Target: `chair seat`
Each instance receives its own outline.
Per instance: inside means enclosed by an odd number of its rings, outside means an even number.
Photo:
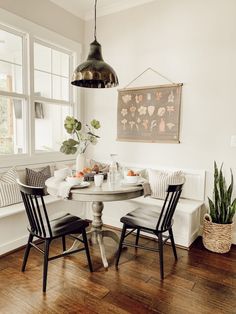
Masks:
[[[80,233],[81,232],[83,228],[85,228],[89,226],[89,223],[86,221],[77,216],[72,215],[68,213],[60,217],[55,219],[51,220],[51,224],[53,236],[58,236],[63,235],[76,233]]]
[[[156,205],[155,209],[139,208],[136,209],[121,218],[120,221],[125,224],[131,227],[143,229],[150,231],[159,231],[156,228],[157,222],[160,216],[160,212],[157,212],[158,207]],[[172,219],[171,225],[173,224],[173,220]]]
[[[59,237],[64,235],[81,233],[83,228],[89,227],[89,223],[86,221],[77,216],[72,215],[68,213],[66,213],[54,219],[50,220],[51,227],[52,233],[52,237]],[[45,224],[46,237],[44,238],[51,238],[48,229]],[[35,232],[31,232],[34,234],[39,237],[42,237],[42,234],[39,234]],[[30,232],[30,227],[29,230]]]

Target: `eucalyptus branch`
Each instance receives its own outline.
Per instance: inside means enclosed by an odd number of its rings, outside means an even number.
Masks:
[[[97,143],[97,139],[101,137],[95,134],[95,131],[100,128],[100,123],[99,121],[94,119],[90,123],[90,127],[87,123],[84,127],[88,130],[82,131],[82,123],[75,118],[73,117],[67,116],[64,122],[64,126],[68,134],[69,134],[73,137],[75,133],[77,140],[76,142],[74,139],[68,139],[70,140],[63,141],[60,151],[66,154],[75,154],[78,150],[80,154],[81,153],[84,153],[89,145],[90,143],[94,145]]]

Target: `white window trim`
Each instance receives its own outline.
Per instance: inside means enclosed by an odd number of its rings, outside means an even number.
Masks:
[[[58,50],[66,52],[70,51],[73,58],[73,64],[70,63],[71,69],[69,70],[73,70],[80,60],[81,54],[81,44],[73,41],[45,28],[20,17],[2,9],[0,9],[0,20],[1,28],[11,32],[14,31],[17,35],[24,36],[23,43],[26,47],[25,51],[28,56],[29,64],[27,64],[27,60],[23,50],[23,62],[22,64],[26,69],[29,84],[27,86],[27,79],[22,78],[23,80],[23,94],[11,93],[0,91],[0,95],[13,97],[22,99],[29,104],[28,114],[26,118],[26,125],[31,127],[28,128],[26,143],[29,145],[26,148],[28,152],[27,154],[12,155],[0,156],[0,168],[21,165],[25,165],[45,162],[75,160],[75,155],[65,155],[59,152],[50,152],[38,153],[34,152],[34,140],[35,136],[34,123],[29,123],[30,121],[34,121],[34,113],[32,109],[35,101],[40,101],[48,103],[52,103],[68,104],[68,102],[58,101],[41,97],[34,97],[34,88],[32,78],[34,74],[33,53],[33,44],[35,40],[37,41],[50,44],[50,47],[54,47]],[[69,92],[69,98],[73,100],[73,104],[74,110],[73,114],[77,116],[81,114],[82,110],[78,105],[81,96],[78,88],[74,87],[71,84]],[[66,49],[62,47],[68,47]],[[81,119],[83,122],[83,117]]]

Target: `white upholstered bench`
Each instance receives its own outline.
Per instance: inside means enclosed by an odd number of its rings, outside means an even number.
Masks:
[[[186,180],[183,191],[175,212],[174,219],[174,225],[173,229],[174,233],[175,241],[177,245],[188,249],[192,243],[200,234],[200,221],[201,215],[204,210],[203,208],[204,204],[205,180],[205,170],[183,170]],[[103,222],[104,224],[116,227],[121,228],[120,218],[132,210],[139,207],[145,208],[145,207],[158,205],[159,206],[163,204],[163,200],[156,199],[151,197],[140,197],[138,198],[127,201],[104,203],[103,217]],[[87,212],[86,217],[90,219],[92,218],[91,206],[88,202],[86,209]],[[173,171],[179,169],[159,169],[162,170]],[[129,165],[129,168],[135,169],[135,167]]]
[[[0,208],[0,255],[4,254],[26,244],[28,237],[28,233],[27,228],[28,222],[23,203],[14,204]],[[45,196],[45,202],[50,216],[58,212],[66,211],[79,216],[82,218],[85,218],[85,209],[83,203],[73,201],[61,200],[57,198],[50,195]],[[25,172],[23,167],[21,168],[17,167],[17,171],[21,181],[25,183]],[[36,169],[40,168],[45,166],[47,164],[38,164],[36,165],[30,165],[29,168]],[[54,168],[55,164],[50,163],[51,170]],[[2,170],[1,174],[5,172]]]

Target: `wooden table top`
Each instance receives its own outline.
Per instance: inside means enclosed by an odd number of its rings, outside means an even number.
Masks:
[[[101,187],[96,187],[93,182],[88,182],[91,184],[87,187],[83,188],[76,188],[76,187],[71,189],[70,198],[70,199],[80,201],[114,201],[125,200],[135,198],[143,195],[143,189],[142,185],[118,185],[112,186],[105,181]]]

